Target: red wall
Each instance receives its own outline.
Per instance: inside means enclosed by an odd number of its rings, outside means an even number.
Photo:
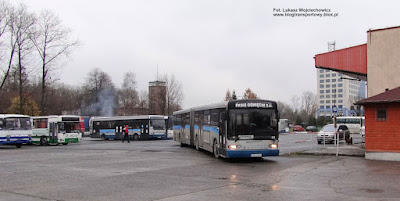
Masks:
[[[364,106],[365,110],[365,147],[366,151],[391,152],[400,152],[400,103],[392,103],[390,104],[373,104]],[[387,121],[377,121],[376,114],[377,116],[377,108],[382,107],[387,107]]]

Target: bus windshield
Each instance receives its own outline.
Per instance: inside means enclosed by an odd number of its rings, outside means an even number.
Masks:
[[[63,122],[59,124],[60,126],[59,125],[60,132],[73,133],[79,133],[80,131],[80,122]]]
[[[5,129],[8,130],[26,130],[31,129],[30,117],[22,117],[20,118],[6,118],[5,121]]]
[[[164,119],[154,119],[150,121],[151,125],[152,126],[154,130],[165,130],[165,123],[166,123]]]
[[[229,127],[230,131],[228,133],[228,139],[236,139],[242,135],[253,135],[253,139],[271,139],[271,136],[276,135],[277,131],[277,119],[276,114],[274,109],[231,109],[229,113]]]

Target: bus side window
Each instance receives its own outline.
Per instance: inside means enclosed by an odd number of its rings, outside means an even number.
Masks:
[[[204,110],[204,117],[203,120],[204,118],[203,125],[209,125],[210,123],[210,110],[206,110],[205,112]]]
[[[211,116],[210,121],[211,119],[211,125],[216,126],[218,126],[219,117],[218,110],[216,109],[211,111]]]

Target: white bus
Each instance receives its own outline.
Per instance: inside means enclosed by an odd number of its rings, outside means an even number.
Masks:
[[[341,117],[336,117],[336,123],[338,124],[342,124],[347,126],[350,132],[350,133],[355,134],[360,134],[361,128],[363,125],[364,127],[364,119],[366,119],[362,116],[339,116]]]
[[[21,148],[23,144],[27,144],[31,142],[32,140],[32,131],[30,117],[25,115],[11,114],[0,114],[0,145],[16,145],[17,148]]]
[[[55,116],[41,116],[31,117],[32,121],[32,131],[33,143],[42,145],[55,144],[61,144],[66,145],[69,143],[79,143],[82,139],[82,134],[80,126],[81,124],[80,120],[80,116],[66,115],[62,115],[58,116],[54,115]]]
[[[288,119],[279,119],[278,128],[279,128],[279,132],[282,133],[289,133],[289,123]]]
[[[145,139],[167,139],[166,120],[164,116],[158,115],[143,115],[139,116],[126,116],[104,117],[94,117],[90,118],[89,124],[90,128],[90,138],[101,138],[104,140],[115,139],[123,139],[123,129],[125,125],[128,125],[129,131],[129,138],[134,140]]]
[[[275,156],[279,156],[278,141],[279,136],[278,127],[278,112],[276,102],[265,100],[237,100],[183,110],[177,111],[173,113],[174,119],[174,140],[178,142],[183,146],[188,145],[195,146],[197,150],[202,149],[213,153],[215,158],[223,157],[228,158],[247,158],[254,157]]]

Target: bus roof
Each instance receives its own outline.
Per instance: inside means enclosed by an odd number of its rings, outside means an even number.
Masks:
[[[199,111],[212,109],[227,108],[227,107],[232,108],[237,104],[235,103],[243,103],[249,105],[250,102],[251,106],[245,108],[276,108],[276,102],[274,101],[258,99],[243,99],[241,100],[225,101],[223,102],[206,105],[197,107],[193,107],[189,109],[182,110],[174,112],[173,115],[187,113],[193,110],[195,111]],[[260,105],[259,103],[270,103],[268,104]],[[236,108],[240,108],[239,107],[236,107]],[[240,107],[241,108],[243,108],[244,107]]]
[[[30,117],[28,115],[14,114],[0,114],[0,118],[5,118],[20,117]]]
[[[102,121],[119,120],[123,120],[140,119],[160,119],[164,120],[166,118],[162,115],[142,115],[138,116],[122,116],[104,117],[93,117],[92,116],[91,121]]]

